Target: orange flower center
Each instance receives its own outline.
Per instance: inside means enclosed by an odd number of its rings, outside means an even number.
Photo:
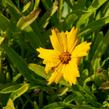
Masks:
[[[63,64],[68,64],[71,59],[71,54],[68,52],[63,52],[60,56],[59,54],[59,59],[62,63]]]

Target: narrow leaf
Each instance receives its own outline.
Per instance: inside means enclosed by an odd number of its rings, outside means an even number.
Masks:
[[[37,10],[33,10],[29,15],[21,17],[17,23],[17,27],[21,29],[22,30],[23,30],[27,27],[32,23],[33,23],[38,16],[41,10],[39,9],[35,9]]]
[[[103,55],[109,44],[109,31],[106,34],[103,39],[100,41],[100,43],[98,44],[97,49],[96,49],[94,54],[92,60],[91,60],[91,64],[92,64],[94,71],[96,71],[96,68],[98,68],[96,67],[98,63],[99,64],[100,63],[101,57]],[[97,62],[97,61],[99,61]],[[99,62],[99,63],[98,62]]]
[[[86,12],[87,13],[82,14],[82,15],[78,21],[77,24],[78,29],[80,26],[81,25],[85,23],[86,23],[86,22],[93,13],[97,11],[96,10],[102,6],[107,0],[94,0],[92,4],[93,5],[90,5]]]
[[[10,96],[11,99],[14,100],[19,97],[27,91],[29,87],[29,84],[25,83],[20,87],[20,88],[13,92],[12,93]]]
[[[41,65],[34,64],[30,63],[32,64],[29,64],[29,69],[33,71],[38,75],[44,78],[46,78],[46,73],[45,75],[44,67],[40,66]]]
[[[22,57],[21,57],[11,48],[7,46],[9,45],[5,44],[4,43],[3,47],[7,55],[11,61],[13,63],[20,73],[22,73],[23,76],[27,78],[28,81],[34,84],[39,84],[42,85],[40,84],[44,85],[44,82],[41,77],[35,74],[30,70],[28,68],[25,62]]]
[[[29,1],[23,8],[22,12],[24,13],[25,12],[28,10],[31,4],[31,1]]]
[[[39,4],[40,0],[35,0],[34,9],[34,10],[37,9],[37,8]]]
[[[16,84],[18,85],[7,86],[7,87],[0,90],[0,93],[5,94],[10,93],[15,91],[22,86],[20,85],[22,84]]]
[[[95,30],[99,29],[103,26],[109,23],[109,16],[105,17],[104,17],[100,19],[88,24],[85,28],[83,28],[79,35],[82,36],[80,35],[88,34],[95,31]]]
[[[1,45],[5,38],[0,36],[0,45]]]
[[[53,4],[49,17],[47,18],[45,23],[43,27],[44,27],[45,29],[48,24],[51,17],[52,15],[53,17],[53,14],[57,11],[58,7],[58,4],[56,0]]]
[[[9,18],[8,20],[1,12],[0,14],[0,29],[5,30],[8,28],[9,28],[10,24]]]

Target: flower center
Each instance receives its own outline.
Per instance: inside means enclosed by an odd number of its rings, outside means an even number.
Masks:
[[[68,52],[63,52],[60,56],[59,54],[59,58],[63,65],[64,64],[68,64],[71,59],[71,54]]]

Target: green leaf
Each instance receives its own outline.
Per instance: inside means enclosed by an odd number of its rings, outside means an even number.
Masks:
[[[2,44],[6,37],[6,32],[5,31],[1,31],[0,42],[0,46]]]
[[[32,11],[29,15],[21,17],[17,23],[17,27],[21,29],[22,30],[23,30],[36,20],[36,19],[38,16],[41,10],[39,8],[37,9]]]
[[[10,21],[11,19],[11,21],[16,23],[16,22],[19,18],[21,16],[21,12],[19,10],[12,1],[13,0],[2,0],[3,5],[8,8],[8,11],[11,17]]]
[[[91,49],[91,60],[93,56],[95,52],[95,51],[97,48],[99,44],[99,42],[100,44],[103,39],[103,32],[97,32],[97,35],[95,32],[94,37],[95,35],[93,45]]]
[[[34,10],[37,9],[37,8],[39,4],[40,0],[35,0],[34,9]]]
[[[60,92],[59,96],[62,96],[67,93],[68,89],[70,88],[67,87],[65,87],[61,89]]]
[[[93,12],[102,6],[107,0],[93,0],[93,1],[89,8],[88,9],[89,11],[93,11]]]
[[[5,30],[9,28],[10,24],[10,20],[5,17],[1,12],[0,14],[0,29]]]
[[[6,107],[2,108],[5,109],[15,109],[14,104],[12,99],[9,99],[7,103]]]
[[[85,14],[82,14],[82,15],[78,21],[76,26],[79,28],[82,24],[87,23],[87,21],[91,15],[95,12],[96,12],[96,10],[102,6],[107,0],[94,0],[92,4],[92,6],[91,4]]]
[[[11,7],[19,14],[21,14],[19,10],[18,9],[11,0],[2,0],[3,5],[6,7],[7,5]]]
[[[46,10],[50,9],[52,2],[53,1],[47,0],[41,0],[41,1],[43,5]]]
[[[28,83],[24,83],[22,86],[15,91],[11,93],[10,97],[13,101],[17,98],[19,97],[26,92],[27,92],[27,91],[29,88],[29,84]]]
[[[9,33],[14,32],[18,29],[16,28],[14,23],[10,21],[12,20],[10,19],[9,19],[1,13],[0,14],[0,30],[3,30],[1,31],[8,33],[9,31]]]
[[[31,63],[31,64],[28,65],[29,69],[33,71],[38,75],[46,79],[47,75],[45,74],[44,67],[36,64]]]
[[[74,106],[73,109],[102,109],[104,108],[99,108],[93,107],[89,105],[76,105],[78,106]]]
[[[67,29],[72,28],[72,27],[77,19],[78,19],[78,16],[76,14],[72,13],[70,14],[66,17],[65,22]]]
[[[54,102],[54,103],[49,104],[43,107],[42,109],[51,109],[52,106],[52,109],[62,109],[66,106],[63,106],[63,103],[58,102]]]
[[[20,85],[22,84],[19,84],[15,85],[7,86],[7,87],[0,90],[0,93],[5,94],[10,93],[15,91],[22,86]]]
[[[23,8],[22,12],[24,13],[25,12],[28,10],[31,4],[31,1],[29,1]]]
[[[39,32],[35,33],[35,32],[31,26],[28,26],[25,30],[24,34],[26,38],[30,43],[33,48],[36,49],[38,47],[43,47],[43,44],[41,40],[41,35],[39,34],[37,33]]]
[[[70,103],[68,102],[74,101],[78,103],[78,104],[82,104],[82,103],[85,99],[84,95],[79,91],[73,91],[75,92],[71,95],[70,95],[67,97],[66,98],[64,101],[65,102]]]
[[[64,0],[60,0],[59,3],[59,12],[58,10],[59,21],[61,21],[62,13],[63,6],[64,4],[63,5],[64,1],[63,3]]]
[[[44,85],[45,84],[41,77],[35,74],[30,70],[28,69],[27,65],[23,59],[23,58],[18,55],[12,48],[8,47],[8,45],[7,44],[3,44],[3,47],[8,57],[16,68],[17,68],[20,73],[22,73],[23,76],[27,78],[28,81],[34,84],[38,84],[42,85],[40,84]]]
[[[48,24],[50,19],[54,14],[57,10],[58,9],[58,5],[56,0],[55,1],[53,4],[52,8],[51,8],[49,16],[46,20],[44,25],[42,26],[45,28],[46,28]]]
[[[68,109],[104,109],[102,108],[96,108],[89,105],[74,105],[60,102],[56,102],[49,104],[43,107],[42,109],[51,109],[52,106],[52,109],[65,109],[63,108]]]
[[[1,45],[5,38],[0,36],[0,45]]]
[[[99,43],[95,51],[94,50],[94,54],[93,57],[91,61],[91,65],[93,66],[93,70],[96,71],[96,69],[101,65],[97,65],[100,64],[101,56],[103,55],[109,44],[109,31],[108,31],[101,41]]]
[[[85,28],[82,29],[79,35],[81,36],[85,34],[85,35],[95,31],[95,30],[99,29],[103,26],[109,23],[109,16],[105,17],[104,17],[100,19],[88,24]]]

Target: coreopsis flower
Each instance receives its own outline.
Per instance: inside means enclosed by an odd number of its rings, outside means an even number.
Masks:
[[[56,83],[60,82],[58,81],[63,78],[64,79],[72,85],[72,84],[76,84],[77,80],[77,76],[78,77],[80,76],[78,67],[81,57],[85,56],[87,55],[90,48],[91,43],[86,42],[86,41],[79,44],[78,35],[77,36],[78,31],[77,29],[73,27],[70,32],[66,31],[67,32],[60,32],[56,29],[53,29],[51,30],[52,34],[50,37],[50,40],[52,44],[53,48],[53,49],[38,48],[37,50],[40,54],[39,53],[39,57],[43,59],[43,64],[45,64],[45,73],[46,71],[47,75],[50,70],[52,73],[49,79],[48,80],[48,84],[50,84],[54,82]]]

